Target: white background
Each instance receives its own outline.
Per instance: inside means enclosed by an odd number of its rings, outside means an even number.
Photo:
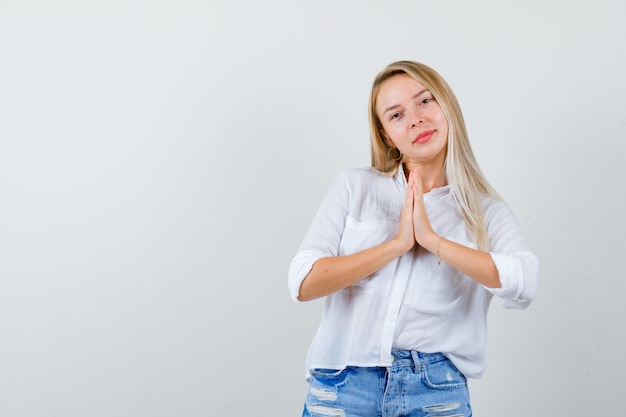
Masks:
[[[162,1],[158,0],[66,1],[0,0],[0,417],[299,416],[306,388],[303,378],[304,355],[319,320],[321,300],[296,306],[289,299],[286,286],[287,267],[332,179],[343,169],[368,165],[367,95],[375,74],[394,59],[414,59],[432,66],[448,80],[461,102],[477,157],[488,178],[509,202],[540,261],[540,294],[527,311],[506,311],[496,302],[490,312],[489,363],[483,378],[470,384],[475,413],[478,417],[572,415],[607,415],[616,411],[625,388],[624,277],[624,141],[626,137],[626,2],[615,0],[580,1],[288,1]]]

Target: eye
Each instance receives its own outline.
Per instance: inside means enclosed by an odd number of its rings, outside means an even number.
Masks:
[[[423,96],[422,97],[418,102],[420,106],[423,105],[427,105],[433,101],[434,101],[434,99],[431,94],[427,94]]]
[[[394,120],[399,118],[401,117],[401,113],[399,112],[395,112],[390,115],[390,120]]]

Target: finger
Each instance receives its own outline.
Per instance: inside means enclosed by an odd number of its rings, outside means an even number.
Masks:
[[[406,193],[403,210],[402,211],[402,217],[408,219],[412,219],[412,215],[413,211],[415,197],[414,199],[414,191],[413,187],[407,187]]]
[[[397,238],[401,241],[407,244],[407,249],[414,244],[415,239],[414,238],[413,217],[414,191],[411,187],[407,187],[405,198],[400,216],[400,227],[398,231]]]
[[[414,186],[416,191],[416,195],[421,196],[423,193],[423,188],[420,173],[417,167],[411,172],[413,179]]]

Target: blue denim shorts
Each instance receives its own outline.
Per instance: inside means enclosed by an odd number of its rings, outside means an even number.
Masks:
[[[389,417],[397,416],[416,417],[472,417],[468,387],[466,377],[441,353],[425,353],[402,350],[392,350],[394,361],[390,367],[349,367],[340,370],[324,369],[315,369],[311,371],[310,385],[302,416]]]

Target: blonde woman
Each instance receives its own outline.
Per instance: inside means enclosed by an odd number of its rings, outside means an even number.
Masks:
[[[487,338],[487,310],[494,295],[507,308],[525,309],[537,294],[538,260],[530,250],[511,211],[483,175],[472,152],[460,106],[446,81],[430,67],[410,60],[391,63],[373,81],[369,108],[372,160],[371,168],[344,170],[333,183],[290,265],[288,281],[291,296],[297,303],[326,296],[321,322],[306,358],[306,377],[310,385],[302,416],[472,416],[467,378],[479,378],[485,369]]]

